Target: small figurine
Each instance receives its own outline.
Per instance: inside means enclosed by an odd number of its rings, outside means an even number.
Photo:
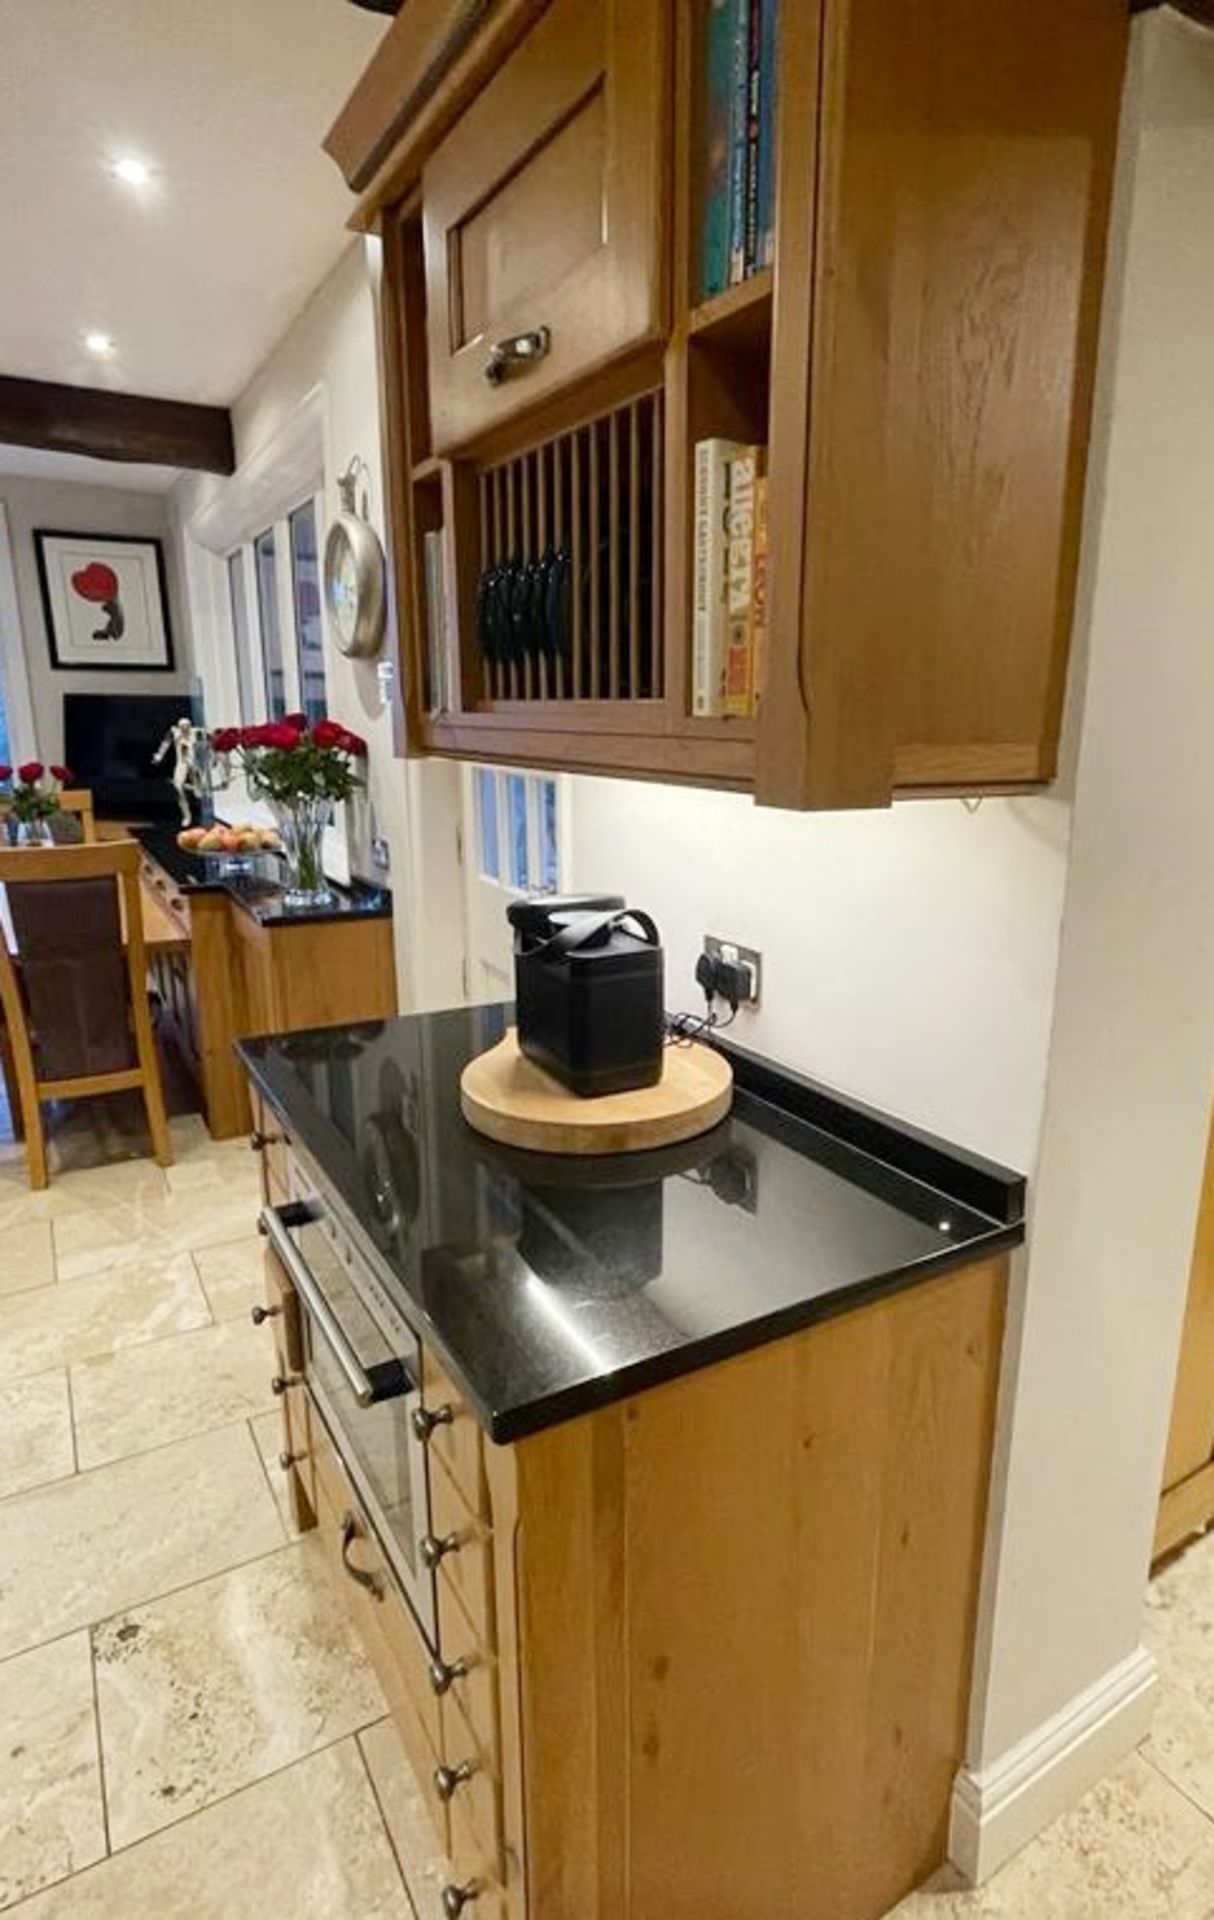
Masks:
[[[182,824],[188,826],[191,820],[190,794],[201,797],[207,792],[207,780],[204,763],[209,753],[208,737],[205,728],[199,727],[183,716],[172,725],[161,741],[153,757],[153,765],[159,765],[171,748],[175,757],[171,778],[177,794]]]

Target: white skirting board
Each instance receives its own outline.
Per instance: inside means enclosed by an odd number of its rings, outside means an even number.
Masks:
[[[1138,1745],[1149,1731],[1159,1681],[1154,1657],[1141,1647],[989,1767],[978,1770],[962,1768],[953,1790],[949,1850],[952,1863],[972,1885],[984,1882],[1028,1841],[1073,1804]]]

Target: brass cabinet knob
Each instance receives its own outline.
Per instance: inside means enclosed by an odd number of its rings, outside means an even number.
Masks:
[[[467,1760],[454,1767],[439,1765],[433,1771],[433,1778],[435,1789],[441,1801],[446,1802],[451,1800],[459,1785],[469,1780],[475,1771],[475,1762]]]
[[[275,1375],[271,1381],[271,1391],[277,1397],[281,1397],[292,1387],[300,1384],[302,1376],[294,1375],[285,1377],[281,1375]]]
[[[263,1152],[269,1145],[280,1144],[282,1140],[282,1135],[275,1133],[268,1134],[255,1129],[250,1136],[250,1147],[255,1152]]]
[[[258,1304],[251,1309],[251,1318],[253,1325],[259,1327],[271,1318],[281,1315],[282,1311],[281,1306],[266,1306]]]
[[[440,1697],[449,1691],[454,1681],[466,1677],[471,1665],[467,1660],[461,1659],[448,1663],[436,1658],[431,1661],[428,1668],[428,1676],[432,1691]]]
[[[454,1409],[450,1404],[444,1404],[432,1409],[419,1405],[413,1408],[410,1418],[413,1433],[420,1443],[427,1445],[436,1427],[442,1425],[450,1425],[454,1419]]]
[[[462,1543],[459,1534],[452,1532],[441,1538],[431,1534],[424,1535],[418,1544],[423,1564],[430,1570],[434,1570],[448,1554],[459,1551]]]
[[[445,1920],[457,1920],[464,1908],[477,1900],[480,1892],[479,1883],[470,1881],[461,1886],[449,1884],[443,1888],[441,1899]]]
[[[303,1461],[307,1456],[303,1453],[296,1453],[284,1450],[278,1455],[278,1463],[281,1469],[285,1472],[289,1471],[294,1465]]]

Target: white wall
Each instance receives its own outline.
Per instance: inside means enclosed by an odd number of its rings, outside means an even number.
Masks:
[[[1134,1652],[1158,1496],[1214,1073],[1214,780],[1211,776],[1214,651],[1214,37],[1166,10],[1139,22],[1123,132],[1124,271],[1106,338],[1102,380],[1108,455],[1102,486],[1092,489],[1087,537],[1094,570],[1089,666],[1047,1092],[1025,1288],[1013,1356],[1016,1386],[991,1560],[972,1758],[986,1768]]]
[[[1059,797],[986,801],[973,813],[956,801],[907,802],[887,812],[805,816],[760,810],[742,796],[579,778],[573,793],[572,885],[618,890],[656,916],[667,948],[667,1005],[702,1007],[691,972],[705,932],[736,939],[764,952],[763,998],[758,1011],[740,1013],[733,1034],[742,1042],[905,1118],[1026,1171],[1033,1163],[1041,1108],[1066,857],[1067,807]]]
[[[235,713],[235,687],[226,597],[211,554],[258,530],[251,522],[234,533],[233,504],[272,487],[274,470],[294,470],[307,461],[311,423],[315,422],[315,472],[299,486],[322,486],[329,517],[341,509],[335,480],[357,453],[370,467],[369,513],[382,538],[385,530],[378,391],[375,259],[355,242],[295,322],[232,409],[238,472],[230,482],[214,476],[189,476],[176,487],[174,503],[184,551],[199,667],[210,688],[214,722]],[[378,881],[367,846],[371,826],[390,843],[401,1004],[411,1007],[453,1003],[461,993],[462,922],[454,853],[457,775],[449,766],[415,766],[393,759],[391,717],[380,696],[375,661],[346,659],[327,637],[326,665],[331,713],[368,739],[368,830],[352,850],[354,866]],[[301,440],[297,428],[302,419],[309,425]]]
[[[190,652],[173,542],[169,503],[163,496],[111,487],[0,475],[0,500],[7,508],[25,660],[39,755],[48,762],[63,758],[62,699],[64,692],[122,694],[170,694],[188,689],[190,677]],[[35,528],[157,537],[164,543],[175,670],[171,673],[58,671],[52,665],[40,590],[33,533]],[[115,477],[120,481],[121,465],[114,466]],[[12,644],[6,628],[5,645]]]

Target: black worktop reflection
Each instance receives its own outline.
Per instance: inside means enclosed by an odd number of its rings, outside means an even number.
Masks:
[[[474,1133],[459,1111],[462,1066],[502,1037],[510,1009],[492,1006],[243,1043],[241,1050],[261,1089],[411,1322],[436,1345],[494,1438],[505,1441],[774,1337],[1021,1238],[1022,1180],[949,1149],[734,1050],[737,1093],[731,1115],[713,1131],[685,1145],[642,1154],[571,1160],[502,1147]],[[906,1141],[908,1173],[897,1161],[898,1141]]]

